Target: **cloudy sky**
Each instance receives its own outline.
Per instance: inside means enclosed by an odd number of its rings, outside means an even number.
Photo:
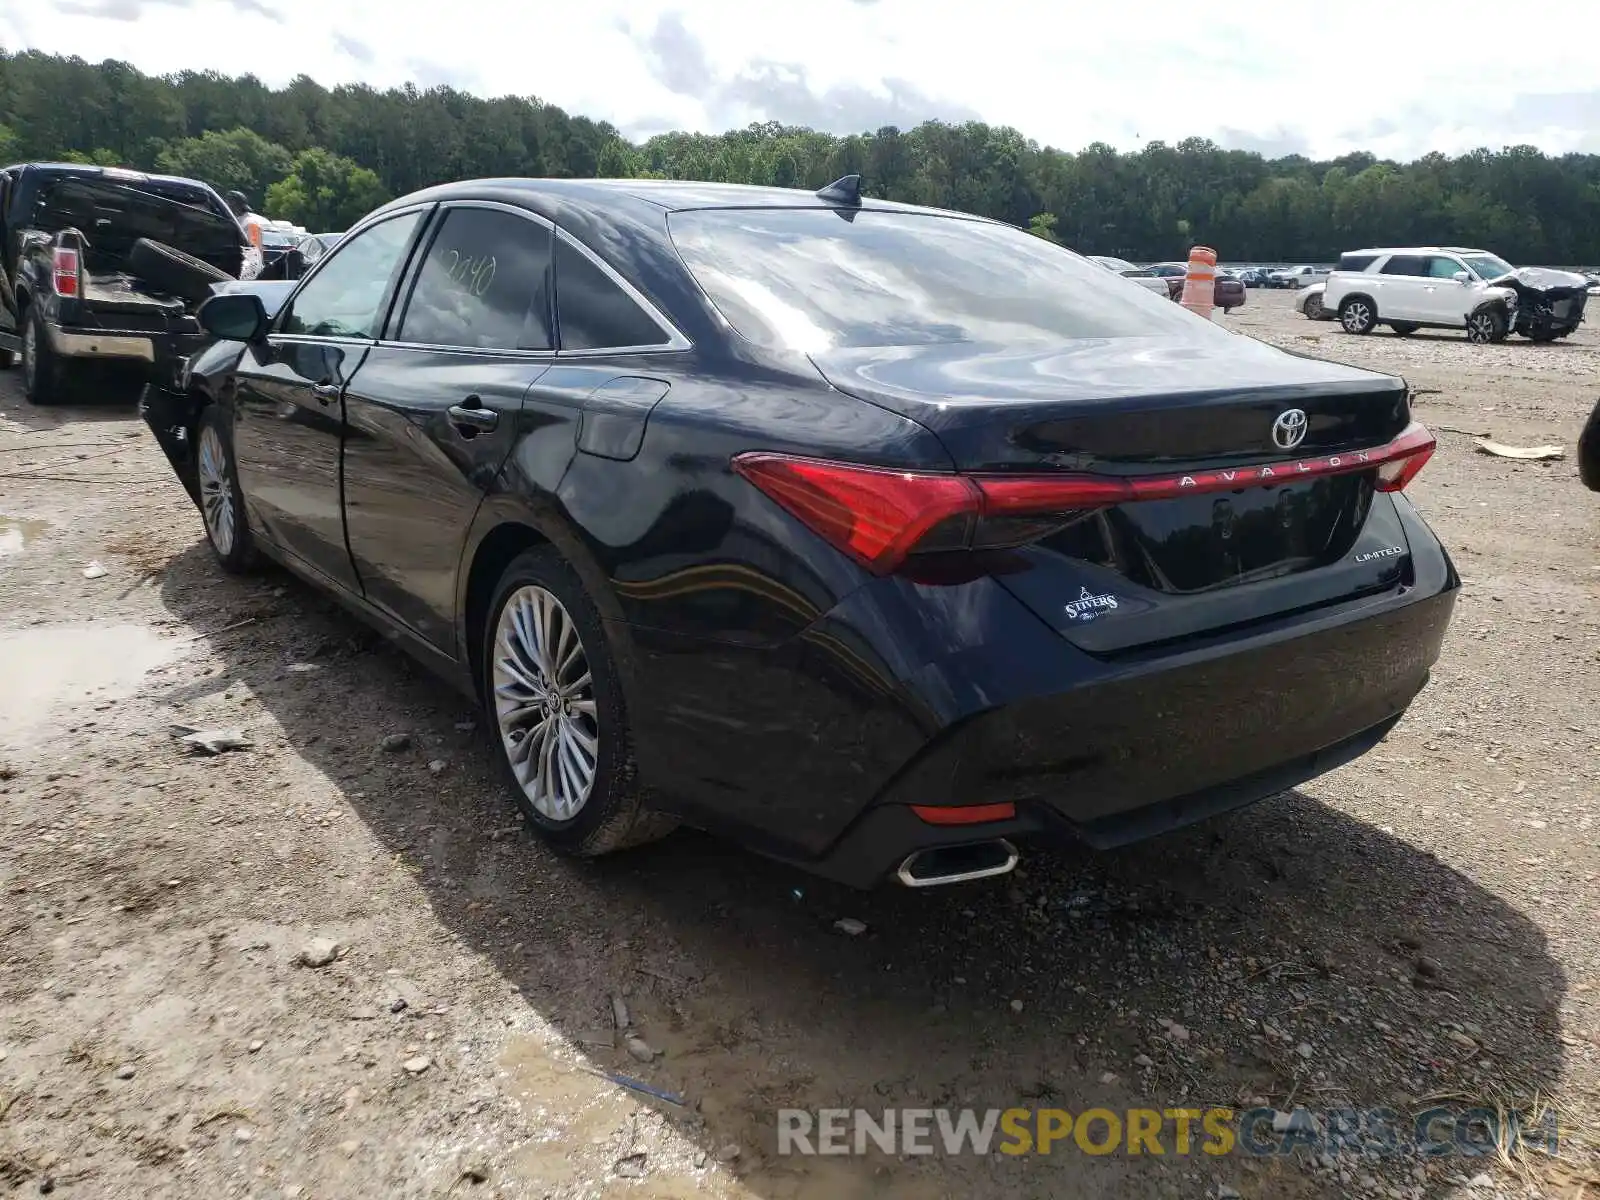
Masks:
[[[935,118],[1009,124],[1043,143],[1076,150],[1096,139],[1124,148],[1196,135],[1274,155],[1295,151],[1321,157],[1361,148],[1397,158],[1525,142],[1556,152],[1600,149],[1600,2],[1584,0],[1554,8],[1464,0],[1419,0],[1341,5],[1302,0],[1135,0],[1122,4],[1021,0],[671,0],[667,4],[614,0],[454,0],[21,0],[0,6],[0,45],[130,61],[150,73],[200,67],[256,75],[275,85],[302,71],[323,83],[448,84],[480,94],[525,93],[616,125],[635,138],[678,127],[712,132],[766,118],[844,133]]]

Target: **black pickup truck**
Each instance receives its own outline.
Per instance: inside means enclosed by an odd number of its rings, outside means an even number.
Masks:
[[[193,314],[216,281],[238,278],[249,246],[243,228],[214,189],[196,180],[73,164],[21,164],[0,168],[0,367],[21,359],[26,396],[36,405],[59,401],[79,361],[118,361],[141,368],[148,381],[170,387],[189,354],[205,341]]]

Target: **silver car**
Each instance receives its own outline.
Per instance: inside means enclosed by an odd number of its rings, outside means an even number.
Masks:
[[[1140,268],[1124,260],[1112,257],[1090,255],[1089,261],[1126,278],[1165,298],[1169,298],[1169,288],[1166,280],[1148,270]]]

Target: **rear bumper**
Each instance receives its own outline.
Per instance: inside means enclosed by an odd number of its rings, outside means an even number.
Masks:
[[[149,375],[159,383],[174,385],[188,356],[205,344],[207,340],[192,319],[185,317],[177,328],[156,330],[64,324],[46,320],[45,329],[52,351],[64,358],[144,363],[149,369]]]
[[[804,864],[818,873],[855,886],[870,886],[886,877],[914,850],[1002,837],[1013,841],[1067,839],[1106,849],[1144,840],[1285,791],[1363,755],[1386,736],[1427,682],[1454,605],[1454,588],[1383,614],[1285,637],[1264,637],[1229,644],[1223,652],[1015,701],[969,719],[935,743],[818,859]],[[933,826],[918,819],[909,806],[1003,804],[1015,805],[1015,818],[976,826]]]
[[[79,331],[46,324],[52,350],[61,357],[80,358],[127,359],[154,363],[156,356],[154,339],[146,334],[100,331]]]
[[[1444,550],[1408,504],[1396,502],[1414,569],[1390,590],[1334,603],[1275,598],[1276,616],[1249,616],[1226,630],[1090,653],[1054,629],[995,577],[940,587],[900,578],[878,579],[850,593],[788,642],[765,649],[619,626],[636,757],[642,778],[689,822],[725,832],[772,856],[854,886],[882,883],[914,850],[984,841],[1068,838],[1103,848],[1143,839],[1283,791],[1364,753],[1387,733],[1427,682],[1453,610],[1459,580]],[[974,826],[926,822],[911,807],[1012,804],[1015,816]]]
[[[1223,783],[1144,804],[1089,821],[1074,821],[1052,800],[1023,800],[1017,804],[1016,817],[979,826],[947,827],[928,825],[906,804],[887,803],[870,808],[824,858],[799,864],[817,874],[854,887],[869,888],[891,877],[908,856],[919,851],[1001,839],[1024,846],[1075,841],[1103,850],[1146,840],[1274,796],[1358,758],[1381,742],[1403,715],[1403,709],[1374,726],[1359,731],[1341,741]]]

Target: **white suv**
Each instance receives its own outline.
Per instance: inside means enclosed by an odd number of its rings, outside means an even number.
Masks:
[[[1337,269],[1329,276],[1321,299],[1324,310],[1336,315],[1346,332],[1365,335],[1382,323],[1404,336],[1423,326],[1465,329],[1471,342],[1502,342],[1516,323],[1517,291],[1485,282],[1512,273],[1510,265],[1487,251],[1457,247],[1407,247],[1363,250],[1342,255]]]

